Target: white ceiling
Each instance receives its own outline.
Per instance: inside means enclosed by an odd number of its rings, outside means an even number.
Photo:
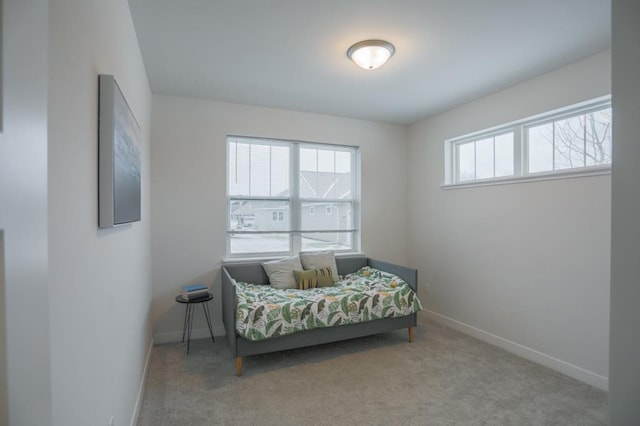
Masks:
[[[575,61],[610,47],[610,0],[211,0],[130,0],[132,13],[151,87],[153,93],[209,99],[403,124],[414,122]],[[396,53],[384,67],[372,71],[360,69],[345,56],[350,44],[369,38],[385,39],[396,46]]]

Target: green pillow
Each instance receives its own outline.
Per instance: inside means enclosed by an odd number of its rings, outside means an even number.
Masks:
[[[317,287],[329,287],[334,285],[334,281],[331,267],[326,267],[322,268],[313,270],[317,273]]]
[[[294,270],[294,274],[296,283],[298,289],[303,290],[314,288],[318,287],[318,276],[316,270]]]

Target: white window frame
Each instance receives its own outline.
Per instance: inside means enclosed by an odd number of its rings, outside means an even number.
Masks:
[[[342,250],[333,250],[337,253],[356,253],[360,251],[361,238],[360,227],[360,172],[361,168],[360,151],[357,146],[342,145],[312,142],[233,135],[227,135],[226,142],[227,154],[225,172],[227,200],[226,213],[226,259],[251,259],[258,258],[263,259],[276,258],[296,254],[302,250],[302,238],[304,234],[329,233],[352,233],[352,248]],[[229,179],[230,143],[241,140],[252,141],[269,145],[289,146],[289,179],[290,197],[239,196],[231,196]],[[300,174],[299,157],[301,148],[322,149],[351,152],[351,172],[352,176],[351,189],[352,197],[348,199],[330,199],[324,198],[312,199],[299,197],[299,178]],[[231,202],[239,200],[276,201],[285,201],[289,203],[289,213],[285,218],[289,223],[289,231],[231,231],[230,214]],[[352,203],[352,229],[342,230],[301,230],[302,205],[306,203]],[[288,251],[270,252],[231,253],[231,235],[243,233],[256,234],[286,234],[290,235]]]
[[[453,143],[452,150],[454,173],[454,181],[457,183],[464,183],[498,179],[503,177],[495,177],[495,138],[508,134],[513,134],[514,144],[514,175],[506,176],[503,178],[508,178],[516,175],[515,158],[516,160],[515,151],[516,141],[517,137],[515,132],[511,128],[501,129],[493,132],[483,133],[475,137],[458,140]],[[460,173],[458,158],[460,146],[464,145],[474,143],[474,162],[475,160],[475,152],[476,148],[475,143],[488,138],[493,138],[493,160],[494,164],[493,171],[494,177],[481,179],[475,178],[471,180],[463,181],[459,181]],[[477,165],[474,163],[474,173],[477,173]]]
[[[529,162],[528,151],[527,129],[543,124],[573,117],[611,107],[611,96],[605,96],[591,100],[498,126],[461,136],[445,140],[444,147],[445,174],[442,189],[448,189],[513,183],[564,178],[607,174],[611,173],[611,164],[579,167],[566,169],[536,172],[529,172],[528,167]],[[512,132],[514,136],[514,174],[511,176],[459,181],[459,162],[457,157],[458,147],[464,144]]]

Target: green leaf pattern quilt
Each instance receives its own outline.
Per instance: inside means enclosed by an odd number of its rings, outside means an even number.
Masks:
[[[275,289],[270,286],[236,282],[236,327],[238,334],[249,340],[256,341],[281,336],[315,328],[337,326],[384,318],[401,317],[421,311],[422,306],[415,293],[404,280],[395,275],[369,267],[364,267],[356,272],[345,276],[332,287],[327,287],[303,290],[291,289]]]

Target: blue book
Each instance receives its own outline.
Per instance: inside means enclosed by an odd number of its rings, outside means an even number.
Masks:
[[[208,288],[203,284],[194,284],[190,285],[184,286],[182,288],[184,292],[188,292],[186,293],[202,290],[207,290]]]

